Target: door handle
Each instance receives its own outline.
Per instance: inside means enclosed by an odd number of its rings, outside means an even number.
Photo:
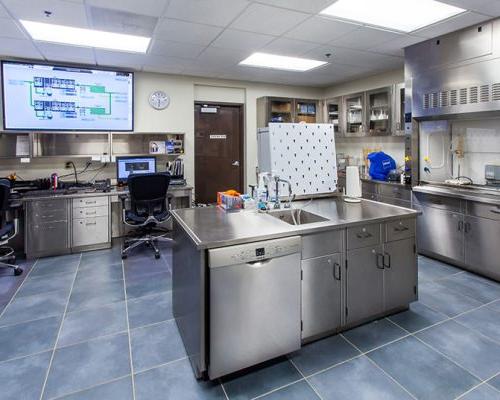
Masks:
[[[376,253],[376,264],[378,269],[384,269],[384,254],[380,253]]]
[[[341,279],[341,267],[339,263],[334,263],[334,279],[340,281]]]
[[[240,162],[238,161],[233,161],[232,164],[232,166],[237,166],[235,167],[240,166]]]
[[[465,223],[464,229],[465,233],[467,233],[471,230],[471,226],[469,222]]]
[[[458,231],[462,231],[464,227],[464,223],[463,221],[459,221],[458,224]]]
[[[391,268],[391,255],[389,253],[385,252],[384,251],[383,260],[383,264],[384,268]],[[388,259],[388,263],[386,263],[386,255]]]

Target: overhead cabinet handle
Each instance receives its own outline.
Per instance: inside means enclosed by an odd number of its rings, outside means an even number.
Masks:
[[[341,280],[341,267],[339,263],[334,263],[334,278],[339,281]]]
[[[391,255],[389,253],[385,252],[383,256],[383,264],[384,268],[391,268]],[[386,256],[388,261],[386,263]]]
[[[500,210],[498,209],[492,209],[489,211],[496,214],[500,214]]]
[[[378,269],[384,269],[384,254],[380,253],[376,253],[376,264]]]

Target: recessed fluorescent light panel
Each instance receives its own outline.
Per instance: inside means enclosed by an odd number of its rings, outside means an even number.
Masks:
[[[322,11],[321,14],[371,25],[404,32],[411,32],[459,14],[465,11],[464,9],[433,0],[339,0]]]
[[[247,58],[239,63],[241,65],[251,66],[291,71],[297,71],[304,72],[321,66],[327,64],[327,62],[310,59],[283,56],[257,52],[252,54]]]
[[[70,45],[99,48],[112,50],[129,52],[146,53],[151,39],[152,38],[139,36],[88,29],[30,21],[20,20],[21,23],[34,40],[48,42]]]

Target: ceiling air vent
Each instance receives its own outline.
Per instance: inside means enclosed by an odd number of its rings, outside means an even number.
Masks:
[[[458,103],[458,91],[455,89],[450,91],[450,105],[452,106],[456,106]]]
[[[478,87],[476,86],[472,87],[470,87],[469,98],[469,103],[478,103]]]
[[[447,91],[443,91],[441,92],[440,93],[440,102],[439,100],[440,107],[448,107],[449,105],[449,92]]]
[[[488,85],[483,85],[481,86],[480,87],[480,91],[479,96],[480,102],[489,102],[490,100],[490,86]]]
[[[496,101],[500,100],[500,83],[496,83],[491,85],[492,101]]]
[[[467,104],[467,90],[466,88],[462,88],[461,90],[460,88],[460,96],[459,100],[461,105]]]

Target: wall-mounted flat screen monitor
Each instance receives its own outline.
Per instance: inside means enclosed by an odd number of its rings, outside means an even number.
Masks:
[[[62,131],[133,131],[133,97],[134,77],[132,72],[123,72],[71,66],[53,65],[20,62],[2,61],[2,84],[3,124],[5,130]]]

